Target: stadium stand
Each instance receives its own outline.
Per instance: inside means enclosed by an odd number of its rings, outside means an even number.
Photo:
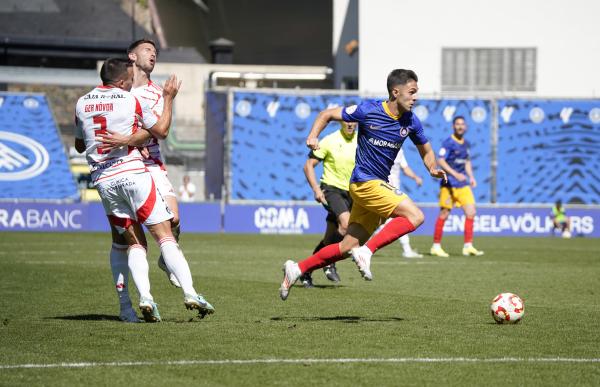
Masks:
[[[596,179],[586,179],[585,176],[593,176],[598,167],[598,151],[600,116],[597,99],[553,99],[425,99],[420,99],[414,112],[421,120],[434,149],[439,149],[443,140],[451,134],[451,118],[460,114],[466,118],[474,173],[478,181],[478,187],[475,193],[477,202],[482,204],[551,203],[559,196],[569,204],[597,205],[600,188]],[[207,154],[211,159],[210,166],[207,170],[207,191],[218,197],[223,175],[228,199],[235,201],[312,201],[312,193],[305,183],[300,166],[306,158],[307,151],[304,145],[306,134],[319,111],[334,106],[347,106],[357,102],[360,97],[352,94],[311,91],[252,91],[239,89],[231,92],[231,105],[227,107],[227,97],[213,93],[207,100],[207,138],[214,143],[229,136],[223,156],[220,148],[209,150]],[[416,191],[417,187],[408,182],[402,187],[409,195],[415,192],[420,202],[437,203],[439,182],[432,179],[425,179],[423,186]],[[410,142],[404,148],[408,162],[420,171],[421,161],[416,149]],[[337,129],[338,125],[330,125],[323,135]],[[225,118],[232,116],[230,134]]]
[[[69,168],[69,164],[60,137],[45,96],[33,94],[11,94],[1,93],[0,98],[0,199],[63,200],[79,200],[79,192]]]

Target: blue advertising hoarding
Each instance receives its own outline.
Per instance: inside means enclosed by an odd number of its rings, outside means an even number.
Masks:
[[[0,231],[75,232],[110,232],[104,209],[101,203],[69,204],[60,204],[25,202],[14,203],[0,202]],[[219,204],[196,203],[179,203],[179,209],[181,220],[181,227],[184,232],[221,232],[221,212]]]
[[[326,212],[320,205],[228,205],[222,206],[218,203],[180,203],[182,231],[193,233],[215,233],[220,232],[235,233],[290,234],[319,234],[324,232]],[[107,232],[110,230],[101,203],[73,204],[25,203],[0,203],[0,231],[83,232]],[[474,223],[474,230],[477,235],[494,236],[546,236],[550,234],[552,227],[549,208],[521,207],[517,208],[489,207],[480,207]],[[567,210],[574,236],[593,237],[600,237],[600,209],[573,209]],[[426,219],[424,224],[412,234],[416,235],[432,235],[439,209],[435,207],[427,206],[422,208]],[[452,213],[446,222],[444,232],[453,235],[463,234],[464,216],[460,210]]]
[[[318,206],[248,205],[229,205],[225,207],[224,222],[224,231],[238,233],[289,234],[298,234],[321,233],[325,231],[325,210]],[[525,207],[513,208],[486,207],[478,209],[478,213],[474,221],[474,230],[477,235],[486,236],[548,236],[552,229],[552,221],[550,217],[550,208],[541,208]],[[572,235],[588,237],[600,237],[600,209],[568,209],[568,215],[571,219]],[[437,207],[422,207],[425,217],[425,223],[411,235],[432,235],[439,210]],[[453,235],[462,234],[464,229],[464,216],[461,211],[456,211],[450,215],[445,224],[444,232]]]

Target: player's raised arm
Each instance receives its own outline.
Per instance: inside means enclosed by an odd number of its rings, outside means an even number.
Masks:
[[[421,156],[425,166],[429,172],[432,177],[441,178],[447,181],[447,176],[443,169],[438,168],[434,151],[429,142],[424,144],[420,144],[416,146]]]
[[[307,138],[306,143],[307,147],[313,150],[319,149],[318,141],[319,143],[318,137],[327,125],[327,124],[333,120],[336,121],[342,121],[342,107],[338,107],[324,110],[319,113],[313,124],[310,132]]]
[[[181,86],[182,81],[178,79],[175,75],[171,75],[167,80],[163,86],[163,95],[164,105],[162,114],[157,122],[153,125],[147,128],[153,136],[159,139],[164,139],[168,136],[172,118],[172,108],[173,102]]]

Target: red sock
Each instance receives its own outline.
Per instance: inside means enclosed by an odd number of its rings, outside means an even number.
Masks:
[[[335,243],[324,247],[317,252],[313,255],[309,257],[302,261],[298,262],[299,267],[302,273],[309,272],[328,265],[333,263],[342,259],[342,255],[340,251],[339,243]]]
[[[415,230],[414,226],[407,218],[401,217],[396,217],[387,223],[378,234],[372,237],[366,244],[366,245],[373,253],[391,243],[400,237]]]
[[[465,218],[464,231],[464,243],[472,243],[473,237],[473,230],[474,218]]]
[[[438,217],[436,221],[433,239],[434,244],[435,243],[440,243],[442,239],[443,230],[444,224],[446,219],[439,217]]]

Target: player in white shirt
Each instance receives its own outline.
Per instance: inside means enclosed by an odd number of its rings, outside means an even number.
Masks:
[[[142,124],[147,127],[159,129],[170,126],[172,100],[178,92],[180,82],[173,76],[165,83],[164,98],[168,108],[160,119],[141,105],[135,96],[128,92],[133,82],[133,70],[131,62],[124,59],[110,58],[105,61],[100,72],[103,83],[79,99],[76,108],[76,121],[77,127],[75,147],[80,153],[85,152],[92,176],[92,180],[98,191],[110,222],[127,244],[126,261],[119,263],[128,267],[126,275],[120,273],[114,278],[117,290],[126,288],[127,278],[130,270],[140,296],[139,306],[146,322],[160,322],[160,315],[151,293],[146,256],[146,240],[140,224],[145,225],[158,243],[168,268],[178,279],[184,292],[184,303],[187,308],[198,310],[202,316],[214,312],[214,308],[200,295],[195,291],[188,264],[172,234],[170,220],[173,216],[163,199],[145,165],[138,149],[132,146],[106,147],[98,138],[111,132],[126,136],[139,132]],[[121,319],[130,322],[139,322],[129,300],[129,310],[121,305]]]
[[[134,78],[131,93],[137,97],[141,104],[147,106],[158,119],[163,113],[164,103],[161,86],[151,81],[151,75],[157,60],[158,52],[155,44],[152,40],[141,39],[132,43],[128,48],[127,52],[129,59],[133,62]],[[170,127],[155,129],[147,127],[152,136],[144,145],[148,153],[144,159],[144,163],[150,172],[158,188],[167,204],[172,211],[174,216],[171,220],[171,226],[174,237],[178,242],[180,233],[180,222],[178,204],[176,194],[167,174],[160,151],[158,140],[164,140],[168,136]],[[158,259],[158,265],[167,275],[174,286],[181,287],[174,274],[170,272],[165,264],[163,256],[161,254]]]
[[[132,43],[127,50],[128,56],[133,63],[134,80],[131,91],[138,99],[141,105],[150,110],[153,116],[160,117],[165,107],[165,102],[162,96],[162,88],[150,80],[150,74],[153,70],[156,62],[157,52],[154,42],[145,38]],[[165,139],[169,132],[169,126],[157,128],[147,128],[152,135],[143,143],[137,142],[135,146],[139,145],[143,147],[144,162],[151,174],[160,193],[173,213],[171,221],[173,235],[178,242],[179,238],[179,212],[174,190],[168,179],[166,170],[163,164],[157,139]],[[122,264],[125,259],[126,246],[124,241],[112,226],[113,245],[111,252],[111,269],[115,278],[119,276],[128,277],[127,266]],[[133,140],[125,136],[120,136],[116,133],[108,133],[108,137],[101,138],[105,146],[135,145],[131,143],[141,139]],[[175,275],[169,271],[161,254],[158,260],[159,267],[166,272],[171,283],[177,287],[181,286]],[[129,299],[127,287],[125,286],[118,292],[120,303],[127,303]]]
[[[400,149],[392,167],[388,179],[390,184],[400,190],[400,185],[401,181],[400,176],[401,172],[416,182],[418,186],[422,186],[422,178],[417,175],[409,166],[405,157],[402,149]],[[409,258],[422,258],[424,255],[417,253],[410,245],[410,241],[407,233],[398,239],[403,249],[402,257]]]

